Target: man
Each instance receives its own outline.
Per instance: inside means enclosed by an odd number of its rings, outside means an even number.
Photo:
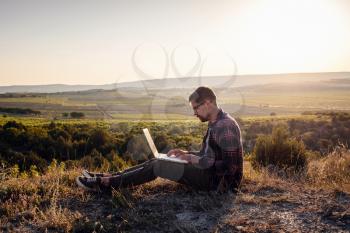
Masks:
[[[175,181],[192,187],[199,190],[235,191],[239,186],[242,178],[243,168],[243,153],[240,128],[237,123],[232,117],[217,106],[215,93],[208,87],[198,87],[189,97],[189,101],[194,111],[194,115],[204,122],[208,121],[208,129],[202,143],[201,151],[196,152],[192,152],[179,149],[173,149],[168,152],[168,156],[173,155],[189,162],[185,164],[162,160],[154,159],[115,174],[91,173],[84,170],[83,175],[77,178],[78,185],[89,190],[96,190],[96,187],[103,189],[111,187],[116,188],[125,187],[142,184],[160,177]]]

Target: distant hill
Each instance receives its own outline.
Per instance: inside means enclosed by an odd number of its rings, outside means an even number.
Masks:
[[[46,93],[67,92],[84,91],[96,89],[109,90],[122,88],[143,89],[159,89],[182,88],[193,88],[204,85],[216,88],[238,87],[269,84],[274,83],[290,83],[303,82],[324,81],[340,83],[339,80],[342,80],[341,84],[350,83],[350,72],[327,72],[325,73],[301,73],[279,74],[251,75],[223,76],[218,76],[171,78],[135,81],[131,82],[125,82],[101,85],[69,85],[61,84],[39,85],[24,85],[4,86],[0,86],[0,93]]]
[[[4,86],[0,86],[0,93],[47,93],[66,92],[85,91],[95,89],[100,89],[109,90],[115,88],[115,85],[111,84],[101,85],[75,85],[55,84],[51,84],[49,85],[22,85]]]

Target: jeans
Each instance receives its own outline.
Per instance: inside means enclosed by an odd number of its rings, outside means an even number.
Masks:
[[[213,170],[209,168],[205,169],[199,167],[195,165],[178,163],[170,161],[156,159],[152,159],[141,164],[137,165],[125,170],[118,175],[110,177],[110,183],[111,187],[116,188],[121,188],[138,185],[151,181],[159,177],[174,181],[183,184],[190,186],[198,190],[216,190],[215,179],[214,180],[215,174]]]

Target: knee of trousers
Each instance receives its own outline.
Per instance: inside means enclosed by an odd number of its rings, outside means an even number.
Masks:
[[[178,181],[183,177],[185,169],[185,164],[177,163],[168,161],[160,160],[156,160],[156,161],[153,165],[153,172],[155,176],[167,179],[174,181]]]

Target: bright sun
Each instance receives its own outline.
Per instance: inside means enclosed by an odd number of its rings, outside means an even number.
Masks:
[[[337,63],[343,58],[349,34],[345,24],[347,15],[342,10],[337,1],[323,0],[311,1],[295,0],[291,1],[271,0],[255,1],[253,3],[249,3],[238,12],[240,21],[236,23],[237,28],[230,37],[240,37],[239,43],[242,48],[246,58],[259,58],[256,66],[256,70],[269,72],[269,71],[277,68],[286,72],[292,71],[296,67],[300,67],[300,70],[321,70],[334,64],[329,63],[336,62],[329,59],[331,57],[338,57]]]

